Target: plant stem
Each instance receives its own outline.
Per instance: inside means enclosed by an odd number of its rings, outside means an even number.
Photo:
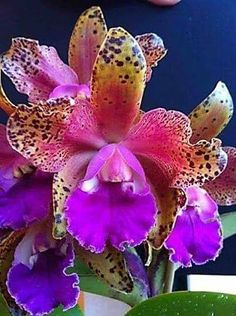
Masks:
[[[175,264],[168,260],[167,262],[166,269],[164,285],[163,289],[163,293],[168,293],[172,292],[174,280],[175,272],[176,271]]]
[[[168,257],[166,252],[165,249],[159,250],[159,251],[152,249],[152,259],[147,271],[151,292],[151,297],[161,294],[163,291],[165,279],[167,262],[168,261]]]

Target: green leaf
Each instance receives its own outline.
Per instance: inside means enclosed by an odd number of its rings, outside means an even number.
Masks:
[[[1,294],[0,297],[0,315],[3,316],[10,316],[10,312],[9,314],[8,308]]]
[[[151,316],[209,316],[220,316],[224,315],[231,316],[236,316],[236,295],[231,295],[218,293],[198,292],[175,292],[168,294],[163,294],[159,296],[145,301],[136,306],[125,315],[128,316],[142,316],[146,315]]]
[[[236,212],[231,212],[223,214],[220,217],[221,219],[223,231],[223,235],[224,239],[228,238],[236,234]]]
[[[49,315],[52,316],[83,316],[83,314],[79,307],[77,306],[67,311],[63,312],[64,311],[60,308],[57,308],[54,312]]]

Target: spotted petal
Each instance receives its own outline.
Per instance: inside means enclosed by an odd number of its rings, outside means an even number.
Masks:
[[[218,135],[224,128],[230,120],[233,114],[233,103],[232,98],[226,86],[223,82],[218,82],[218,83],[212,93],[202,102],[190,113],[189,117],[191,121],[191,125],[193,133],[190,141],[194,143],[202,139],[209,140],[214,137],[218,136]]]
[[[162,174],[162,170],[158,167],[158,163],[140,156],[138,157],[144,169],[147,178],[151,186],[152,192],[156,200],[158,210],[155,224],[149,234],[148,238],[149,242],[154,248],[159,249],[171,231],[176,219],[177,214],[184,205],[186,201],[185,194],[182,189],[174,188],[169,188],[167,183],[165,182],[165,178]]]
[[[105,282],[111,287],[122,292],[129,293],[133,290],[133,282],[125,262],[124,257],[122,253],[116,249],[108,245],[103,252],[99,254],[95,254],[91,252],[76,244],[76,250],[79,260],[83,261],[101,280]]]
[[[107,140],[111,142],[119,141],[127,132],[138,114],[145,84],[146,64],[144,56],[140,47],[135,39],[127,32],[121,28],[113,28],[109,30],[106,38],[101,47],[93,69],[93,73],[91,81],[91,101],[95,109],[99,125]]]
[[[62,170],[54,175],[53,184],[53,201],[54,219],[55,217],[53,233],[55,239],[60,239],[64,237],[66,233],[66,221],[64,215],[65,204],[68,198],[78,185],[79,181],[83,178],[87,165],[93,154],[94,153],[81,153],[81,154],[73,156]]]
[[[49,95],[55,87],[65,84],[74,84],[78,83],[77,75],[74,72],[69,66],[65,65],[59,57],[54,47],[40,46],[38,41],[22,38],[16,38],[12,40],[12,44],[9,50],[1,56],[0,61],[2,70],[12,81],[19,92],[29,95],[29,101],[36,103],[39,101],[48,99]]]
[[[62,169],[73,155],[85,151],[89,151],[103,145],[104,143],[99,134],[95,118],[92,110],[89,104],[84,100],[77,100],[77,104],[73,105],[72,100],[65,99],[55,100],[51,99],[45,105],[29,108],[23,105],[19,106],[17,111],[11,116],[8,122],[8,134],[10,142],[13,148],[19,152],[34,165],[47,172],[56,172]]]
[[[147,80],[148,82],[151,78],[152,72],[152,68],[158,65],[158,63],[161,59],[165,57],[167,51],[164,46],[163,40],[160,37],[153,33],[146,33],[148,34],[144,34],[136,36],[135,38],[141,47],[145,57],[147,64],[146,82]]]
[[[192,187],[187,190],[188,201],[186,207],[177,217],[176,222],[173,230],[165,243],[165,247],[170,250],[170,258],[173,262],[178,263],[184,266],[191,266],[191,261],[197,264],[205,264],[207,261],[216,259],[222,247],[222,242],[221,225],[218,216],[217,204],[214,201],[203,189]]]
[[[236,148],[230,147],[223,147],[224,151],[227,153],[228,157],[228,161],[226,169],[214,180],[209,182],[205,183],[204,187],[215,201],[220,205],[229,205],[236,204]]]
[[[72,33],[70,41],[69,50],[69,64],[74,70],[78,74],[80,83],[88,84],[91,76],[93,66],[100,47],[102,43],[105,38],[107,31],[106,23],[105,22],[102,11],[99,7],[95,6],[90,8],[83,12],[77,21]]]
[[[213,179],[223,171],[227,162],[227,155],[221,148],[221,142],[215,138],[211,142],[201,141],[194,145],[189,144],[189,140],[191,136],[191,129],[189,125],[189,119],[182,113],[174,111],[168,111],[160,108],[146,113],[142,117],[138,123],[131,130],[124,141],[123,144],[133,152],[140,155],[153,160],[161,171],[160,175],[165,183],[167,183],[171,186],[185,187],[194,184],[202,185],[205,181]]]

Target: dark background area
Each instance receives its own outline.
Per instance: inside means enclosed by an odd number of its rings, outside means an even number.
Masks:
[[[56,47],[62,59],[66,61],[69,38],[77,18],[85,9],[93,5],[100,5],[104,12],[108,26],[122,26],[135,35],[148,32],[154,32],[162,37],[168,50],[168,54],[155,71],[151,81],[147,86],[143,102],[143,109],[146,110],[160,106],[168,108],[181,110],[187,114],[203,99],[209,94],[218,80],[225,81],[236,101],[236,0],[184,0],[175,7],[160,8],[141,0],[94,1],[68,0],[0,0],[0,52],[6,51],[9,47],[12,37],[22,36],[39,40],[41,44],[50,45]],[[210,263],[203,266],[195,266],[191,269],[182,269],[178,271],[176,283],[179,289],[184,287],[185,273],[236,274],[236,236],[226,241],[221,255],[214,263]],[[224,145],[236,146],[235,132],[236,128],[236,114],[226,129],[221,135]],[[17,94],[13,86],[5,79],[4,84],[9,95],[14,102],[21,102],[27,99]],[[5,122],[6,116],[1,112],[1,122]]]

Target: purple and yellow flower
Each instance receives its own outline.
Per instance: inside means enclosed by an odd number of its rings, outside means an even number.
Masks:
[[[221,224],[218,211],[218,205],[231,205],[236,204],[236,175],[235,171],[236,157],[236,149],[232,147],[222,147],[228,157],[226,169],[214,179],[209,179],[201,188],[193,186],[186,189],[186,202],[183,208],[179,212],[173,229],[164,244],[166,248],[170,250],[170,259],[174,262],[184,266],[191,266],[191,262],[198,264],[203,264],[210,260],[214,260],[218,256],[223,245],[223,238],[221,230]],[[217,136],[227,124],[231,118],[233,113],[233,102],[228,90],[222,82],[219,82],[213,92],[200,104],[189,115],[193,132],[191,139],[194,143],[204,139],[209,140]]]
[[[0,173],[0,222],[4,243],[12,245],[14,260],[9,261],[6,270],[6,291],[20,307],[32,314],[46,314],[62,303],[65,310],[75,305],[79,293],[78,275],[66,273],[66,269],[73,264],[74,254],[72,239],[85,248],[100,255],[110,246],[123,251],[129,246],[133,247],[147,240],[155,248],[165,247],[170,250],[171,260],[189,266],[192,261],[201,264],[217,256],[222,246],[217,204],[235,204],[235,148],[222,149],[220,140],[215,138],[229,119],[232,112],[232,101],[225,86],[221,83],[215,92],[188,117],[181,113],[160,108],[144,113],[139,110],[146,82],[150,79],[152,68],[166,53],[162,40],[154,34],[145,34],[134,38],[122,28],[112,28],[108,32],[100,8],[94,7],[83,13],[76,24],[69,46],[69,66],[62,62],[54,48],[39,45],[37,41],[20,38],[13,40],[11,49],[1,57],[2,70],[8,75],[19,91],[29,96],[30,105],[9,106],[10,117],[7,126],[7,139],[4,125],[0,129],[1,142]],[[4,96],[4,109],[9,104]],[[40,291],[34,287],[35,282],[40,287]],[[53,225],[54,238],[50,235]],[[20,285],[26,283],[26,289]]]
[[[52,99],[31,108],[23,105],[18,107],[16,112],[11,115],[8,124],[8,137],[13,148],[20,153],[36,167],[45,172],[54,173],[53,190],[55,225],[54,234],[55,238],[62,238],[68,231],[82,246],[95,252],[102,252],[108,243],[120,250],[124,250],[126,246],[135,246],[146,240],[149,232],[154,224],[157,213],[158,242],[163,243],[172,227],[177,207],[182,204],[183,188],[195,185],[202,185],[208,180],[213,179],[225,169],[227,158],[219,140],[201,141],[195,144],[190,144],[191,130],[189,119],[180,112],[158,109],[140,114],[140,105],[145,85],[148,67],[142,49],[134,38],[122,28],[113,28],[108,32],[95,61],[90,82],[91,92],[91,100],[71,99]],[[168,201],[174,201],[174,207],[170,207]],[[168,223],[169,227],[166,230],[162,223]]]
[[[5,264],[5,259],[1,261],[1,267],[4,266],[3,280],[1,280],[1,289],[11,308],[15,308],[15,302],[23,309],[32,314],[44,314],[61,304],[67,309],[75,305],[79,292],[76,275],[66,275],[66,269],[73,263],[74,253],[71,242],[66,240],[56,241],[49,235],[50,225],[45,224],[50,220],[52,175],[32,166],[31,162],[24,158],[11,148],[6,137],[5,127],[1,124],[0,128],[1,146],[0,169],[0,209],[1,245],[5,258],[9,248],[14,259]],[[105,37],[107,29],[101,10],[97,7],[93,7],[83,13],[77,22],[72,34],[69,47],[69,66],[63,63],[53,47],[40,46],[37,41],[23,38],[13,39],[11,49],[1,56],[1,69],[13,82],[19,92],[27,94],[30,102],[35,103],[64,96],[85,99],[89,98],[90,94],[89,82],[93,65],[101,44]],[[145,34],[137,38],[144,51],[149,47],[146,57],[150,62],[148,72],[149,79],[151,75],[151,69],[166,53],[162,40],[156,34]],[[17,107],[8,100],[1,86],[0,97],[1,106],[7,114],[14,113]],[[121,282],[120,289],[130,291],[131,287],[129,273],[125,282]],[[28,292],[28,288],[34,288],[33,281],[40,285],[40,291]],[[21,287],[23,280],[30,287]],[[112,256],[114,251],[108,247],[108,253]],[[67,295],[63,295],[65,287],[68,291]],[[61,288],[59,282],[64,282]],[[42,306],[41,301],[46,301]],[[43,228],[47,226],[47,231]]]

